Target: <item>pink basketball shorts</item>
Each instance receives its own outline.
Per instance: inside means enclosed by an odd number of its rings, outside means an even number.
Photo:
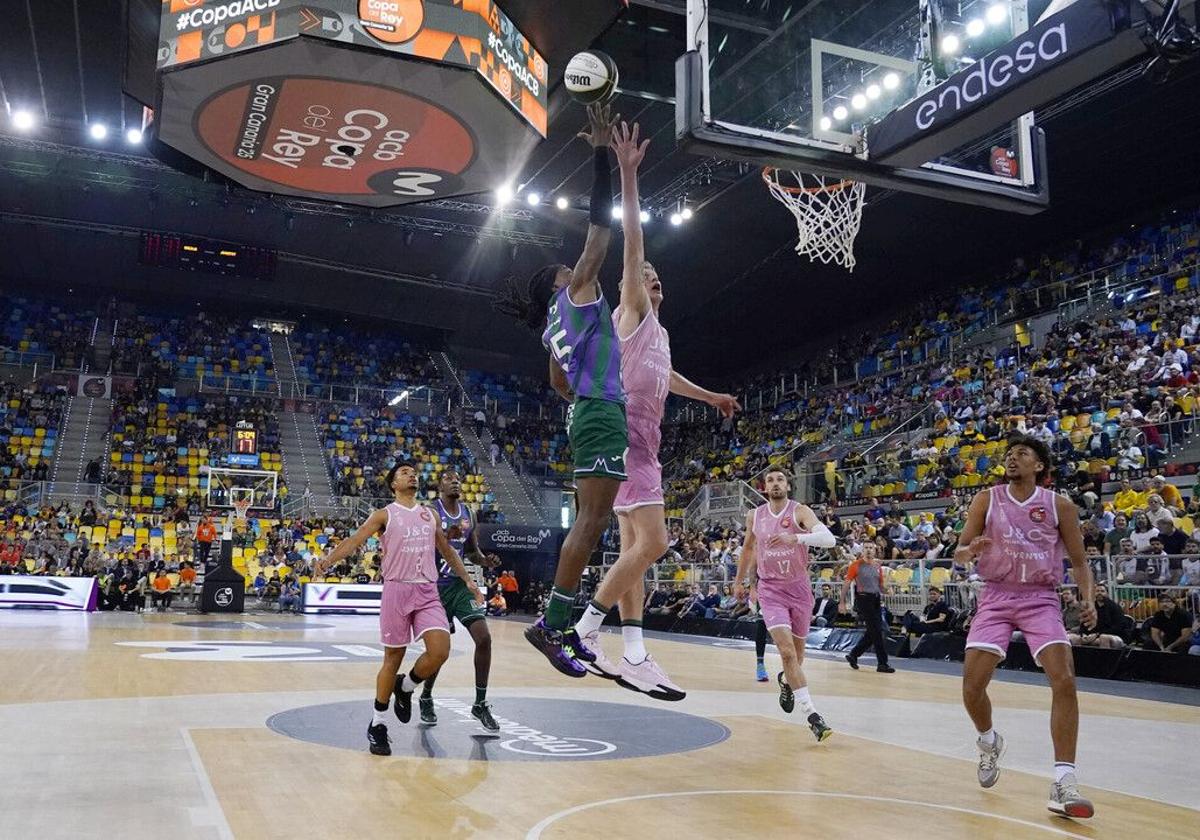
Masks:
[[[1021,631],[1037,663],[1043,648],[1053,644],[1069,644],[1062,618],[1060,601],[1054,589],[1040,588],[1011,589],[995,583],[989,583],[980,595],[978,609],[968,633],[966,648],[987,650],[1005,658],[1013,630]]]
[[[770,579],[759,579],[757,586],[757,593],[761,616],[768,630],[777,627],[790,627],[793,636],[803,639],[807,637],[811,625],[814,597],[809,581],[804,578],[785,581]]]
[[[441,630],[449,633],[450,629],[445,608],[440,600],[436,583],[409,583],[397,581],[384,581],[381,603],[380,622],[381,644],[386,647],[405,647],[431,630]]]
[[[662,469],[658,459],[661,432],[657,426],[641,422],[631,417],[628,424],[629,446],[626,456],[626,481],[622,483],[614,502],[614,511],[622,514],[641,507],[653,505],[665,505],[662,484]]]

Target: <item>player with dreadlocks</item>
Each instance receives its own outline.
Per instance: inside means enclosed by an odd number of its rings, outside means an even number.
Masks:
[[[609,306],[602,293],[598,276],[611,235],[612,211],[611,170],[608,152],[610,141],[623,165],[637,170],[649,141],[637,143],[638,128],[614,132],[615,121],[605,106],[589,106],[590,131],[581,134],[593,147],[594,182],[591,199],[590,222],[584,250],[574,269],[558,263],[536,272],[526,285],[511,281],[507,294],[496,301],[497,308],[535,330],[542,330],[542,342],[550,353],[549,372],[551,384],[571,405],[568,414],[568,436],[573,454],[578,516],[564,541],[546,614],[525,632],[526,638],[564,675],[583,678],[594,659],[571,626],[573,604],[583,570],[611,518],[615,496],[626,477],[625,458],[629,443],[620,366],[620,347]],[[644,251],[636,190],[623,198],[626,241],[626,265],[630,264],[630,250],[637,250],[637,275],[640,279]],[[632,293],[633,283],[622,284],[621,299]]]

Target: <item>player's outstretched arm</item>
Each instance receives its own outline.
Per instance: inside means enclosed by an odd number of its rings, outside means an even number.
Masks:
[[[986,490],[976,494],[969,507],[965,524],[959,538],[959,543],[954,554],[954,560],[961,564],[973,563],[976,559],[990,544],[991,540],[983,536],[990,497],[990,492]]]
[[[671,393],[708,404],[714,407],[725,417],[732,417],[734,413],[741,410],[740,402],[731,394],[712,392],[697,385],[673,369],[670,375],[669,389]]]
[[[326,570],[354,553],[373,535],[386,528],[388,514],[386,509],[378,509],[372,513],[360,528],[351,535],[337,544],[327,555],[316,562],[313,569],[313,577],[318,577]]]
[[[836,544],[836,538],[832,532],[815,514],[807,505],[800,504],[796,507],[794,519],[796,524],[809,532],[789,535],[795,543],[817,548],[833,548]]]
[[[745,536],[742,553],[738,563],[735,584],[735,595],[739,596],[752,579],[756,569],[756,554],[757,542],[753,528],[754,514],[752,510],[747,516],[745,526]]]
[[[478,528],[472,527],[468,535],[465,548],[465,560],[485,568],[496,568],[499,564],[499,557],[494,554],[486,554],[481,550],[478,540]]]
[[[620,295],[620,304],[625,314],[640,321],[650,310],[651,304],[648,291],[643,280],[643,267],[645,259],[638,180],[638,169],[644,159],[649,140],[639,141],[640,127],[636,122],[632,128],[622,122],[614,131],[612,143],[620,168],[622,199],[622,223],[625,237],[623,267]]]
[[[1094,593],[1094,580],[1091,568],[1087,561],[1087,557],[1081,530],[1078,508],[1071,500],[1060,494],[1055,494],[1055,502],[1060,534],[1067,552],[1072,568],[1072,577],[1078,588],[1078,600],[1080,605],[1081,623],[1086,627],[1095,627],[1097,620]]]
[[[435,531],[435,543],[437,550],[458,577],[462,580],[474,597],[475,604],[483,605],[485,600],[483,595],[469,574],[464,563],[446,537],[442,530],[439,526]]]
[[[571,390],[568,380],[565,373],[552,355],[549,359],[549,381],[553,389],[568,403],[573,403],[575,395]]]
[[[569,293],[573,302],[581,305],[595,301],[599,295],[599,272],[606,256],[611,237],[612,203],[611,168],[608,149],[617,117],[612,116],[608,105],[594,104],[588,107],[589,129],[578,134],[593,147],[593,186],[589,211],[590,221],[584,248],[574,270]]]

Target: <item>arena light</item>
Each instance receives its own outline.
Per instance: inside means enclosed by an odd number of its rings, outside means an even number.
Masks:
[[[983,34],[985,30],[985,24],[983,19],[975,18],[967,22],[966,26],[966,32],[969,37],[973,38],[977,38]]]
[[[994,26],[998,26],[1002,25],[1007,21],[1008,15],[1008,7],[1003,3],[996,2],[987,8],[986,15],[986,19],[988,23]]]
[[[649,211],[642,210],[639,215],[641,223],[645,224],[650,222],[651,217]]]
[[[877,84],[870,84],[866,89],[866,95],[869,100],[876,100],[880,98],[882,92],[880,86]]]
[[[961,42],[958,36],[954,34],[947,34],[942,39],[940,45],[942,52],[948,55],[953,55],[958,53],[961,47]]]
[[[669,221],[672,226],[680,226],[683,222],[683,218],[681,213],[675,212],[670,215]]]
[[[130,145],[136,145],[141,143],[143,139],[143,134],[141,130],[136,128],[131,128],[126,131],[125,138]]]
[[[900,83],[900,78],[898,74],[894,72],[888,72],[883,79],[883,87],[889,91],[897,89]]]
[[[694,213],[690,208],[685,207],[680,213],[681,216],[684,221],[688,221],[693,217]]]
[[[389,405],[393,406],[397,405],[409,397],[410,391],[406,389],[390,400]]]
[[[567,210],[569,206],[569,201],[565,197],[560,196],[556,200],[555,204],[558,210]]]
[[[32,112],[22,109],[14,112],[12,116],[12,122],[15,128],[22,131],[28,131],[34,128],[36,120]]]
[[[833,110],[833,118],[839,121],[845,120],[848,115],[848,112],[845,106],[839,105]]]
[[[827,131],[831,129],[832,125],[832,120],[828,117],[822,117],[819,123],[821,130]]]
[[[527,203],[531,206],[535,206],[539,205],[541,201],[541,197],[539,193],[535,192],[530,192],[526,198]]]
[[[617,220],[621,219],[622,215],[622,210],[620,205],[614,205],[611,210],[611,214],[612,218]]]
[[[855,93],[851,99],[851,105],[854,110],[861,111],[865,109],[867,104],[867,99],[865,95],[861,93]]]
[[[504,184],[496,189],[496,200],[501,207],[508,204],[515,198],[515,192],[511,184]]]
[[[102,123],[93,123],[89,128],[89,134],[92,139],[99,141],[104,140],[108,134],[108,129],[106,125]]]

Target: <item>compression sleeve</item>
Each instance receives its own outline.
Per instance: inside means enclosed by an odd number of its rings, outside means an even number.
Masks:
[[[810,533],[797,535],[800,543],[811,547],[822,548],[832,548],[836,543],[836,538],[825,524],[818,522],[812,529]]]
[[[593,167],[594,178],[590,204],[590,223],[599,227],[610,228],[612,224],[612,211],[613,203],[611,179],[611,166],[607,147],[594,148]]]

